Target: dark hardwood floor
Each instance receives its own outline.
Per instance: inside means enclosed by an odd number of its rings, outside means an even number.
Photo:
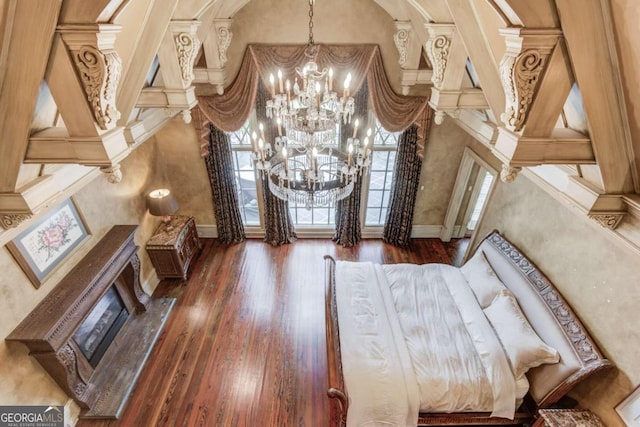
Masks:
[[[249,240],[240,244],[228,246],[211,239],[203,239],[203,250],[194,266],[188,281],[168,280],[162,281],[153,296],[175,296],[177,303],[142,373],[120,420],[81,420],[77,426],[327,426],[326,365],[324,308],[324,275],[323,256],[328,253],[337,259],[395,263],[450,262],[457,254],[456,244],[445,245],[436,239],[416,239],[408,248],[398,248],[376,240],[365,240],[354,248],[342,248],[329,240],[313,239],[301,240],[289,245],[273,247],[258,240]]]

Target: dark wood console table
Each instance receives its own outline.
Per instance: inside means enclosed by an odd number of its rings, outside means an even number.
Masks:
[[[142,289],[139,278],[140,264],[134,239],[137,225],[119,225],[113,227],[16,328],[5,340],[22,342],[29,348],[30,352],[64,391],[76,401],[83,410],[82,417],[97,418],[117,418],[121,411],[175,302],[173,298],[151,299]],[[102,341],[103,349],[97,362],[87,357],[87,351],[95,351],[97,336]],[[119,307],[117,322],[113,320],[113,302]]]

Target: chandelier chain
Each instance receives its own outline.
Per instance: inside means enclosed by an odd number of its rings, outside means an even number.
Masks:
[[[314,13],[313,12],[313,8],[314,0],[309,0],[309,44],[312,45],[314,44],[313,25],[313,17]]]

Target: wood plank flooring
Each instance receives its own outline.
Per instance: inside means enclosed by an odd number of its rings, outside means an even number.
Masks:
[[[445,244],[436,239],[416,239],[408,248],[398,248],[378,240],[365,240],[354,248],[342,248],[329,240],[309,239],[275,248],[256,239],[233,245],[223,245],[212,239],[203,239],[203,250],[194,266],[188,281],[165,280],[159,286],[153,296],[173,296],[179,299],[143,372],[120,420],[80,420],[79,427],[102,426],[327,426],[326,361],[324,311],[324,278],[323,255],[328,254],[337,259],[393,263],[450,262],[457,254],[457,243]]]

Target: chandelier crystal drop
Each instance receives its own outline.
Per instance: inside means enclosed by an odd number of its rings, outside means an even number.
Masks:
[[[265,140],[263,123],[259,125],[260,135],[253,132],[252,137],[254,149],[252,156],[258,170],[268,176],[269,189],[278,198],[304,205],[308,208],[316,206],[326,206],[350,195],[359,176],[368,171],[371,160],[371,148],[369,144],[370,128],[362,143],[357,137],[359,122],[356,118],[353,123],[353,133],[347,140],[348,153],[338,150],[337,130],[340,124],[350,124],[355,110],[355,100],[350,95],[351,73],[347,73],[343,83],[341,95],[334,91],[334,68],[319,68],[315,61],[318,51],[313,38],[313,0],[309,0],[309,40],[304,54],[309,60],[302,68],[296,67],[293,85],[289,79],[285,81],[281,70],[277,70],[277,79],[272,73],[269,78],[270,99],[266,103],[266,117],[276,123],[278,134],[272,144]]]

